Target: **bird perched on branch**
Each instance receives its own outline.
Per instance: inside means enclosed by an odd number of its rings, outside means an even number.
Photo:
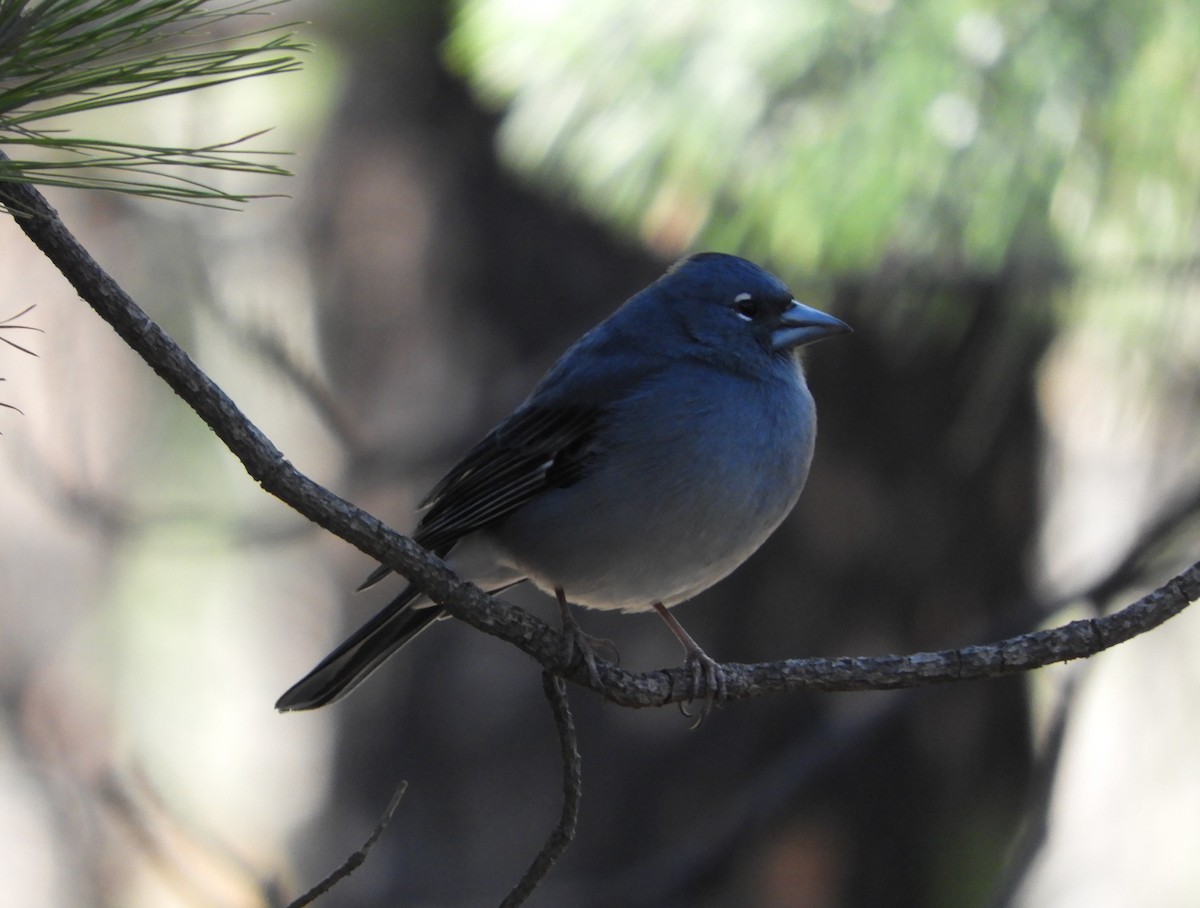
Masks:
[[[598,679],[593,649],[569,611],[568,602],[592,608],[658,612],[684,646],[696,694],[703,680],[708,704],[724,685],[721,669],[667,611],[727,576],[759,547],[792,509],[805,483],[814,449],[817,415],[796,352],[799,347],[850,330],[841,320],[798,303],[781,281],[749,261],[730,255],[703,252],[681,261],[576,342],[545,375],[527,398],[460,461],[427,495],[413,539],[445,560],[458,575],[493,593],[527,580],[558,598],[569,642],[579,649],[594,680]],[[400,647],[444,613],[410,585],[277,700],[279,710],[314,709],[342,698]],[[391,572],[381,566],[362,584],[365,589]]]

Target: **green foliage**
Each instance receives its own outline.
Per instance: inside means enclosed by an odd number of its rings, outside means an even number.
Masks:
[[[735,3],[541,0],[462,0],[447,51],[487,102],[507,109],[501,139],[505,156],[519,169],[568,192],[588,209],[670,251],[691,246],[743,249],[811,271],[871,269],[887,256],[992,271],[1016,254],[1066,256],[1077,264],[1107,260],[1113,248],[1128,258],[1182,254],[1197,232],[1194,200],[1200,187],[1200,6],[1163,0],[1124,5],[1095,1],[983,3],[954,0],[739,0]]]
[[[198,148],[167,147],[79,136],[63,130],[63,118],[229,83],[252,77],[294,71],[300,66],[294,55],[304,49],[280,24],[269,21],[268,12],[282,0],[245,0],[223,3],[181,0],[0,0],[0,144],[27,152],[51,152],[35,160],[0,161],[0,179],[19,179],[49,185],[109,189],[145,196],[206,203],[241,202],[250,197],[214,189],[201,178],[205,172],[230,171],[282,175],[287,171],[259,159],[268,153],[241,149],[255,135]]]

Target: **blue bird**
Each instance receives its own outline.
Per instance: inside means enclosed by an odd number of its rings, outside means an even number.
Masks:
[[[685,648],[696,691],[703,671],[709,704],[725,683],[722,671],[667,610],[725,578],[760,546],[792,509],[805,483],[814,449],[817,415],[796,351],[803,345],[852,330],[839,319],[798,303],[781,281],[749,261],[723,253],[699,253],[680,262],[575,343],[544,376],[527,398],[477,445],[427,494],[413,540],[441,557],[460,576],[494,593],[526,580],[557,597],[571,646],[578,646],[594,680],[599,680],[590,643],[570,614],[567,602],[591,608],[658,612]],[[410,585],[277,700],[278,710],[315,709],[342,697],[444,612]],[[380,566],[359,589],[381,580],[391,569]]]

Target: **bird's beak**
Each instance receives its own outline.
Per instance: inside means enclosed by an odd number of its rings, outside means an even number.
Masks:
[[[780,314],[776,327],[771,331],[771,345],[776,351],[792,349],[839,334],[853,331],[846,323],[830,315],[792,300],[791,305]]]

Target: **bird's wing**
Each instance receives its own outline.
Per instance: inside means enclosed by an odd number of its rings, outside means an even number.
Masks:
[[[413,534],[415,542],[443,557],[460,538],[508,514],[545,490],[568,486],[580,480],[603,453],[596,439],[596,429],[608,411],[662,368],[661,358],[645,355],[640,348],[645,340],[618,326],[606,331],[593,330],[578,341],[546,374],[524,402],[460,460],[420,503],[425,512]],[[392,571],[381,565],[359,587],[360,591],[376,583]]]
[[[605,410],[597,406],[541,406],[527,402],[497,426],[444,476],[421,502],[424,513],[413,534],[415,542],[443,557],[460,538],[506,515],[545,490],[569,486],[583,477],[600,453],[595,441],[595,429]],[[358,587],[362,591],[392,573],[388,566],[380,566]]]
[[[432,551],[445,550],[463,536],[514,511],[527,501],[548,489],[569,486],[581,478],[600,453],[595,442],[595,430],[604,410],[594,406],[546,407],[531,405],[518,409],[471,450],[428,494],[421,504],[426,509],[413,537]]]
[[[603,454],[597,431],[608,413],[649,381],[664,367],[662,355],[646,355],[647,339],[610,320],[580,339],[547,373],[524,402],[470,451],[428,494],[421,504],[425,510],[413,538],[435,552],[446,550],[461,537],[508,514],[542,492],[577,483]]]

